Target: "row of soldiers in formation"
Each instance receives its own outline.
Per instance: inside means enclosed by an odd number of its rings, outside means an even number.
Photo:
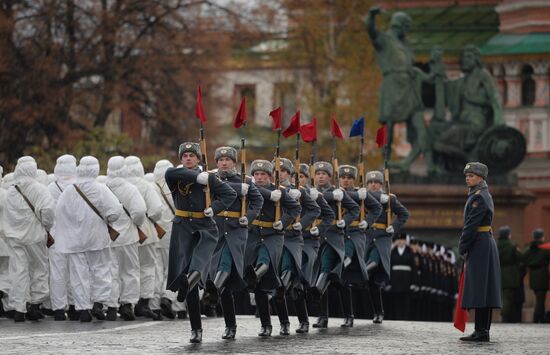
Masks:
[[[268,160],[256,160],[251,163],[250,177],[242,177],[237,171],[237,151],[231,147],[221,147],[215,150],[216,171],[201,171],[201,146],[193,141],[180,144],[178,154],[182,164],[175,169],[167,159],[156,163],[152,181],[146,180],[140,158],[114,156],[108,162],[106,179],[99,183],[99,161],[91,156],[82,157],[77,167],[75,158],[69,155],[60,156],[54,171],[55,180],[46,187],[37,180],[37,165],[32,157],[22,157],[18,161],[12,177],[0,194],[1,215],[2,256],[8,257],[8,280],[2,300],[5,309],[12,312],[15,321],[41,319],[40,304],[48,298],[57,320],[63,319],[71,304],[80,320],[123,318],[129,321],[139,314],[157,318],[185,300],[192,330],[191,342],[202,342],[199,287],[203,289],[203,302],[222,305],[226,327],[223,339],[235,338],[237,327],[233,294],[243,289],[253,292],[261,323],[260,336],[269,336],[273,333],[268,298],[273,298],[280,325],[280,335],[290,335],[287,301],[292,300],[300,323],[296,332],[305,333],[310,330],[306,299],[317,304],[320,315],[313,328],[326,328],[328,323],[327,287],[332,284],[337,288],[345,310],[344,326],[353,327],[352,285],[367,285],[375,323],[381,323],[384,318],[382,290],[388,283],[392,271],[390,256],[392,237],[408,220],[408,212],[394,195],[383,193],[383,173],[374,170],[366,174],[367,188],[356,188],[357,169],[349,165],[340,166],[337,172],[339,188],[330,183],[335,172],[331,163],[318,161],[311,170],[304,163],[296,173],[290,160],[278,157],[279,170]],[[280,180],[280,187],[272,183],[275,170]]]

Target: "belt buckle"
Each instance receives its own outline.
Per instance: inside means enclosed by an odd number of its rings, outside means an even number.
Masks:
[[[227,210],[223,212],[223,214],[226,218],[228,215],[228,211]]]
[[[191,211],[187,211],[187,218],[192,218],[192,214],[193,215]]]

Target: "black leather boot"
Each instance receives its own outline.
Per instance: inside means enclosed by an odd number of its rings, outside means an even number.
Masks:
[[[314,329],[315,328],[327,328],[328,326],[328,317],[324,316],[320,316],[319,318],[318,316],[317,322],[312,325]]]
[[[222,271],[218,271],[213,281],[209,279],[206,283],[205,289],[205,293],[202,300],[214,306],[217,305],[219,300],[220,296],[224,289],[225,283],[229,278],[230,274],[229,272]]]
[[[233,326],[229,327],[226,327],[223,336],[222,334],[222,339],[235,339],[236,332],[237,326]]]
[[[271,336],[272,332],[272,327],[271,325],[267,325],[263,326],[262,324],[259,334],[258,332],[258,336],[264,337],[268,337]]]
[[[342,328],[352,328],[353,326],[354,321],[354,317],[352,316],[346,316],[344,319],[344,323],[342,324],[341,325]]]
[[[61,309],[54,311],[54,320],[57,321],[65,321],[66,319],[65,310]]]
[[[161,314],[161,310],[159,309],[155,310],[152,310],[155,316],[151,319],[155,321],[159,321],[163,320],[163,318]]]
[[[245,274],[244,279],[247,283],[250,290],[254,290],[258,284],[261,280],[262,277],[267,273],[269,269],[269,265],[267,264],[259,264],[251,272],[250,268],[248,268]]]
[[[80,312],[76,310],[74,305],[69,305],[69,309],[68,309],[67,313],[69,320],[74,321],[78,321],[80,318]]]
[[[291,335],[290,334],[290,322],[280,323],[280,335],[285,336]]]
[[[91,310],[81,310],[79,316],[79,317],[80,322],[91,322],[92,320],[92,315],[90,311]]]
[[[44,315],[41,313],[39,304],[31,304],[26,314],[26,319],[33,321],[37,321],[44,318]]]
[[[189,289],[189,281],[187,275],[182,275],[180,281],[180,283],[177,294],[177,301],[180,302],[184,302],[187,296],[187,293]]]
[[[109,321],[116,321],[117,319],[117,308],[115,307],[108,307],[106,316],[106,320]]]
[[[327,273],[321,273],[318,277],[315,286],[310,289],[311,297],[314,299],[319,300],[323,294],[324,294],[330,283],[329,274]]]
[[[187,311],[185,310],[181,310],[183,311],[177,311],[177,318],[180,319],[186,319],[187,317]]]
[[[132,304],[128,303],[120,306],[119,311],[121,318],[122,318],[126,321],[133,321],[136,319],[132,308]]]
[[[14,315],[13,316],[14,322],[25,322],[26,316],[25,318],[25,313],[20,312],[16,311],[14,311]]]
[[[490,340],[488,327],[490,327],[490,309],[486,308],[476,308],[475,311],[475,329],[473,333],[468,336],[462,337],[459,339],[463,341],[480,342],[489,342]]]
[[[482,342],[488,342],[490,341],[489,332],[486,330],[475,330],[473,333],[468,336],[462,337],[460,339],[461,341]]]
[[[174,319],[176,315],[172,308],[172,302],[170,299],[163,297],[160,302],[161,310],[161,314],[166,317],[170,319]]]
[[[281,279],[282,287],[285,291],[289,289],[292,282],[293,275],[291,271],[292,270],[286,270],[282,272]]]
[[[192,328],[191,333],[190,343],[201,343],[202,341],[202,329],[193,329]]]
[[[94,302],[93,307],[91,313],[96,319],[101,320],[105,320],[106,318],[105,314],[103,311],[103,306],[102,304],[98,302]]]
[[[135,316],[142,317],[150,318],[151,319],[155,317],[155,315],[150,308],[149,303],[149,299],[140,298],[134,310]]]
[[[308,333],[309,331],[309,323],[307,322],[300,322],[299,327],[300,328],[296,329],[296,333],[301,334]]]
[[[378,324],[382,324],[384,317],[384,312],[382,302],[381,288],[377,286],[370,286],[369,289],[369,295],[371,299],[371,302],[373,310],[374,317],[373,318],[373,323]]]

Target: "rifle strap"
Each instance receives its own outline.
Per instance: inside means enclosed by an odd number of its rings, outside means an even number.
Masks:
[[[44,225],[36,213],[35,207],[34,206],[24,193],[21,190],[18,185],[14,185],[15,188],[19,193],[32,211],[35,216],[42,226]]]
[[[63,190],[60,186],[56,180],[55,185],[56,185],[62,194]]]
[[[172,206],[164,193],[164,192],[161,186],[157,183],[155,183],[158,187],[160,191],[160,193],[166,203],[170,209],[173,215],[174,214],[175,216],[175,211],[173,207]]]
[[[77,184],[73,184],[74,187],[79,194],[91,208],[101,219],[102,220],[108,225],[108,224],[103,217],[99,211],[91,202],[85,195],[76,185]]]

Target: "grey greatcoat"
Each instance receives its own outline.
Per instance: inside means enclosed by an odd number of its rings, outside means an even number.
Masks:
[[[243,279],[244,265],[244,257],[248,233],[248,228],[240,225],[237,217],[228,217],[225,212],[241,213],[241,207],[242,196],[241,174],[234,174],[236,175],[220,177],[220,180],[229,184],[236,192],[238,197],[228,209],[215,216],[215,220],[219,231],[219,239],[213,255],[210,267],[210,276],[213,281],[219,266],[220,259],[224,246],[227,245],[231,253],[236,272],[238,273],[231,272],[229,280],[225,284],[232,290],[237,291],[247,286]],[[246,197],[246,216],[250,224],[254,220],[259,213],[263,204],[263,199],[256,186],[252,183],[250,178],[246,179],[249,188]]]
[[[342,275],[342,280],[345,284],[352,283],[357,284],[365,282],[368,278],[365,260],[365,254],[367,241],[366,232],[353,225],[347,225],[345,232],[345,238],[352,241],[355,251],[355,255],[353,256],[352,263],[344,271]],[[382,212],[382,206],[368,191],[367,196],[364,202],[364,209],[369,212],[366,215],[366,221],[368,226],[372,226],[379,217]],[[345,192],[361,207],[361,201],[356,190],[349,189]],[[360,222],[358,219],[356,222]]]
[[[315,268],[315,278],[318,276],[321,264],[322,255],[324,248],[332,247],[339,257],[339,261],[330,273],[335,277],[340,278],[342,273],[345,249],[344,240],[344,233],[345,229],[337,227],[334,220],[321,237],[321,245]],[[345,191],[341,203],[342,209],[348,211],[342,217],[344,220],[346,225],[349,225],[359,217],[359,207]],[[326,187],[318,187],[319,191],[322,192],[324,198],[332,209],[336,217],[337,215],[337,205],[332,193],[337,187],[330,185]]]
[[[271,291],[281,286],[279,275],[279,268],[283,249],[284,237],[284,232],[268,227],[263,227],[251,224],[250,224],[245,254],[245,266],[255,266],[259,250],[262,245],[266,247],[270,258],[270,267],[267,273],[262,277],[260,282],[257,287],[258,290]],[[280,200],[281,212],[281,221],[283,225],[283,229],[289,226],[301,212],[301,208],[299,202],[291,198],[285,189],[281,189],[282,195]],[[265,187],[257,186],[264,200],[260,213],[256,219],[259,221],[271,223],[275,222],[275,203],[270,199],[271,193],[275,188],[275,184],[270,184]]]
[[[302,231],[296,231],[292,229],[292,224],[285,229],[284,248],[288,250],[294,261],[296,269],[298,273],[294,279],[298,283],[302,277],[302,261],[304,242]],[[300,187],[301,196],[299,201],[301,208],[300,222],[304,230],[314,222],[321,212],[321,209],[316,202],[312,199],[304,188]]]
[[[319,232],[319,236],[312,236],[310,232],[311,227],[305,228],[303,235],[304,242],[302,264],[301,270],[302,274],[302,281],[305,287],[312,287],[315,283],[317,275],[314,272],[314,267],[316,263],[320,246],[320,236],[325,235],[328,229],[332,224],[336,216],[333,210],[324,198],[323,194],[319,193],[317,198],[315,201],[320,208],[320,217],[319,215],[320,222],[317,226]]]
[[[372,274],[371,281],[380,285],[384,285],[388,283],[391,275],[391,259],[390,257],[392,241],[392,235],[386,232],[386,227],[389,226],[387,216],[388,202],[382,204],[382,212],[376,221],[366,233],[367,237],[366,257],[368,265],[368,258],[372,248],[376,248],[379,253],[384,272],[376,272]],[[402,205],[395,195],[390,194],[389,199],[392,214],[396,215],[396,219],[391,224],[394,229],[394,233],[399,233],[400,228],[407,222],[409,215],[408,210]],[[369,191],[369,195],[372,195],[380,203],[381,191],[373,192]]]
[[[464,226],[459,242],[459,254],[465,258],[465,271],[463,295],[461,307],[465,309],[480,308],[502,308],[501,283],[501,273],[498,249],[491,231],[477,231],[480,226],[491,226],[494,212],[494,204],[485,182],[485,180],[469,192],[464,211]]]
[[[176,214],[174,218],[170,243],[167,285],[167,289],[176,292],[179,288],[181,276],[190,271],[200,271],[203,284],[207,280],[211,259],[218,240],[218,230],[214,219],[205,217],[199,218],[177,216],[178,211],[188,211],[202,213],[206,207],[205,200],[204,186],[197,183],[196,179],[201,170],[198,169],[183,168],[168,168],[165,175],[166,182],[171,191],[176,209]],[[223,182],[213,174],[209,174],[209,185],[211,196],[211,207],[215,215],[232,205],[236,197],[236,193],[229,185]]]

